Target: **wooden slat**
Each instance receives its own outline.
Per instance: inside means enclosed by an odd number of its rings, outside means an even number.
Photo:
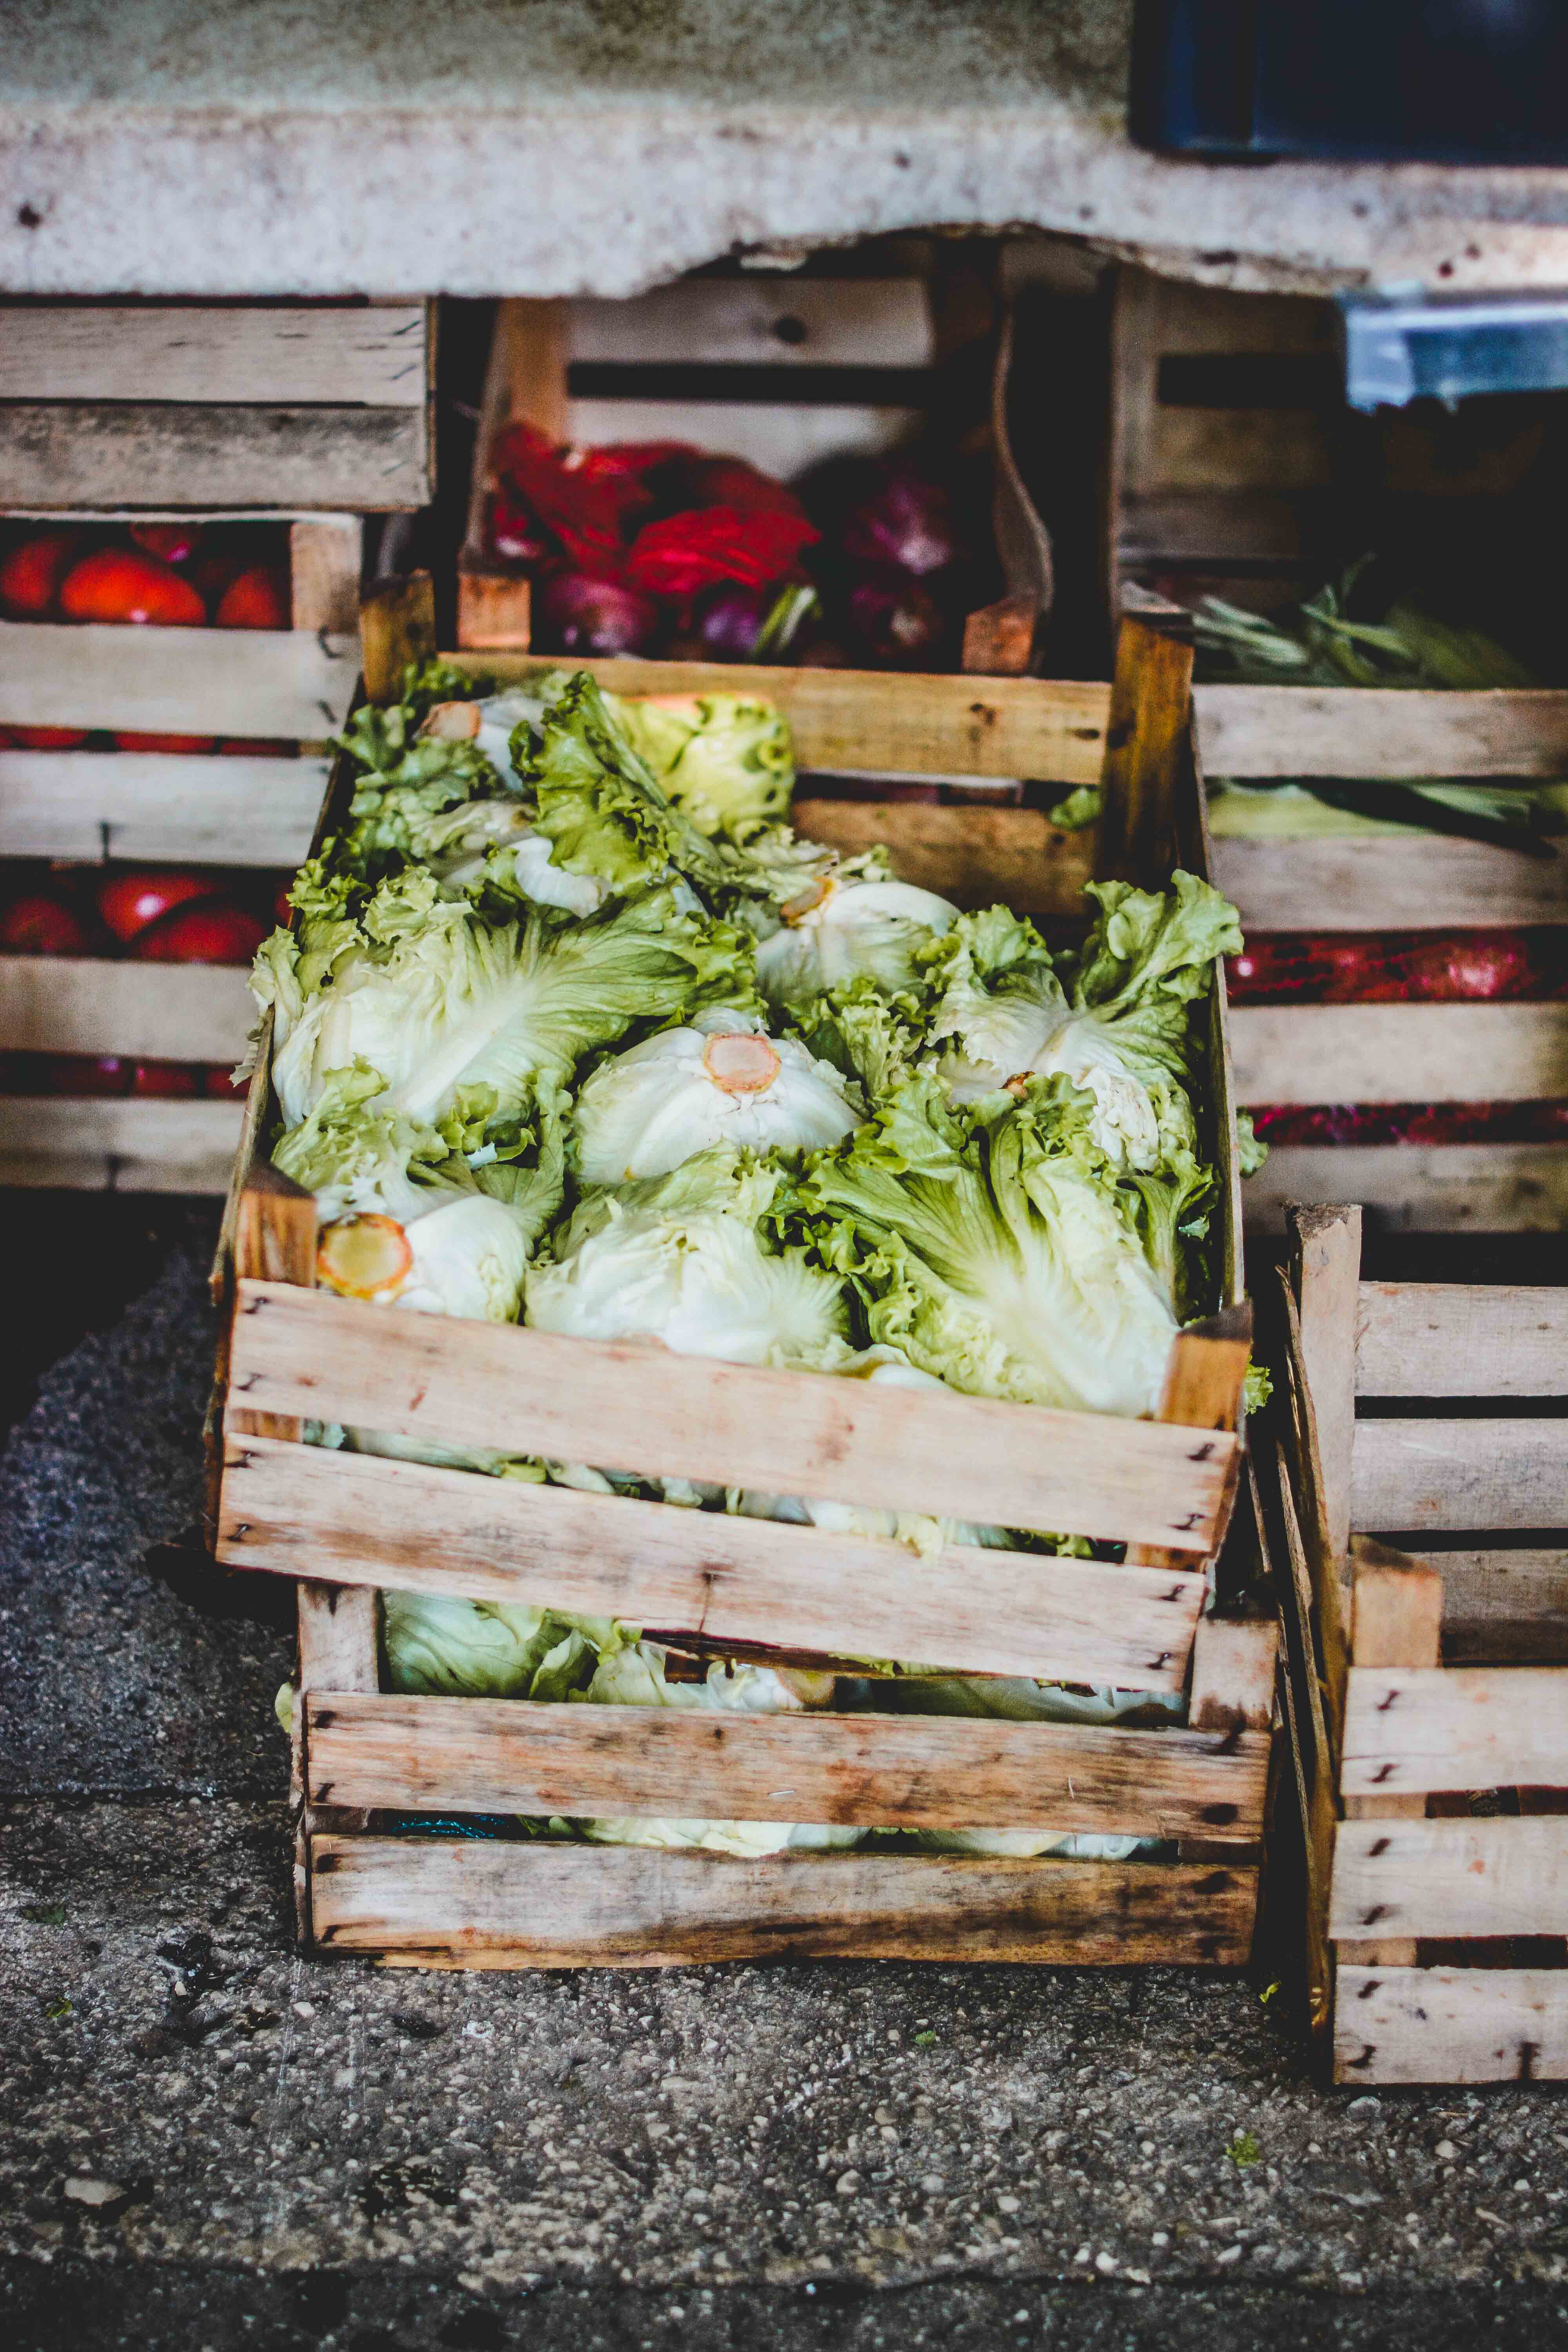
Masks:
[[[631,694],[696,693],[754,694],[774,701],[790,724],[799,767],[822,771],[1039,779],[1069,785],[1100,782],[1110,688],[1100,682],[994,678],[623,659],[590,659],[580,663],[614,691]],[[537,675],[542,665],[539,656],[460,653],[448,656],[459,666],[508,682]]]
[[[1568,1094],[1568,1003],[1405,1003],[1384,1004],[1243,1006],[1231,1013],[1237,1100],[1247,1106],[1459,1101],[1478,1099],[1477,1088],[1493,1101],[1552,1097]]]
[[[1336,1843],[1330,1929],[1336,1941],[1377,1937],[1453,1938],[1568,1935],[1568,1816],[1342,1822]]]
[[[590,445],[677,438],[743,458],[778,478],[791,479],[820,461],[843,456],[879,456],[912,438],[922,421],[920,408],[855,403],[806,404],[789,402],[782,392],[778,404],[643,399],[627,396],[572,398],[567,406],[567,437]]]
[[[1271,1613],[1242,1616],[1207,1615],[1200,1619],[1194,1637],[1189,1720],[1194,1731],[1267,1735],[1273,1724],[1279,1633],[1278,1619]]]
[[[0,622],[0,723],[321,740],[338,730],[347,714],[358,668],[358,646],[351,636],[320,638],[311,631],[265,632]]]
[[[1346,1796],[1474,1790],[1500,1787],[1568,1788],[1568,1717],[1563,1672],[1555,1666],[1384,1667],[1357,1664],[1351,1671],[1342,1784]]]
[[[239,969],[43,957],[0,958],[0,1047],[12,1050],[142,1056],[216,1064],[238,1061],[255,1016],[247,973]]]
[[[1361,1686],[1356,1671],[1395,1669],[1419,1675],[1439,1669],[1443,1589],[1437,1574],[1424,1562],[1359,1538],[1353,1540],[1352,1654],[1356,1663],[1348,1678],[1343,1756],[1348,1757],[1353,1735],[1349,1718]],[[1357,1785],[1350,1766],[1342,1757],[1341,1796],[1345,1820],[1421,1818],[1426,1810],[1425,1793],[1402,1784],[1382,1766],[1371,1775],[1371,1785]],[[1342,1958],[1367,1966],[1415,1966],[1419,1954],[1415,1939],[1379,1933],[1344,1947]]]
[[[1176,859],[1176,802],[1192,737],[1192,680],[1194,652],[1190,631],[1139,613],[1123,613],[1119,624],[1101,776],[1103,804],[1100,847],[1101,870],[1124,875],[1146,886],[1161,887]]]
[[[1568,1394],[1568,1290],[1540,1286],[1362,1282],[1359,1290],[1356,1343],[1356,1389],[1363,1398],[1464,1395],[1476,1398]]]
[[[1180,1332],[1171,1347],[1154,1418],[1160,1423],[1230,1433],[1239,1428],[1252,1340],[1251,1304],[1244,1302],[1201,1324]],[[1183,1556],[1159,1547],[1131,1544],[1126,1557],[1137,1564],[1167,1567],[1183,1565]],[[1222,1542],[1232,1514],[1235,1482],[1223,1505],[1215,1545]],[[1238,1475],[1242,1457],[1238,1451],[1233,1465]]]
[[[1250,1948],[1258,1881],[1255,1868],[873,1855],[772,1857],[750,1863],[700,1853],[397,1838],[313,1840],[312,1877],[317,1941],[325,1950],[378,1952],[416,1965],[426,1957],[475,1966],[655,1966],[742,1958],[871,1958],[1051,1964],[1244,1963]]]
[[[1205,771],[1214,777],[1557,777],[1568,775],[1568,691],[1473,691],[1223,686],[1201,688],[1194,698]]]
[[[330,770],[326,759],[0,751],[0,857],[173,862],[296,868],[305,857]]]
[[[515,1482],[377,1457],[244,1442],[231,1444],[224,1484],[219,1557],[235,1566],[537,1606],[846,1656],[925,1656],[958,1668],[1152,1689],[1182,1688],[1205,1584],[1200,1575],[953,1547],[919,1563],[894,1543]]]
[[[864,1391],[851,1399],[826,1376],[766,1371],[525,1329],[405,1315],[270,1284],[245,1284],[238,1297],[233,1374],[262,1409],[334,1419],[377,1431],[760,1488],[1024,1527],[1155,1542],[1199,1557],[1208,1550],[1226,1494],[1237,1441],[1231,1434],[953,1396]]]
[[[226,1190],[241,1129],[243,1108],[237,1093],[233,1101],[0,1097],[0,1186],[221,1196]]]
[[[365,512],[413,509],[427,502],[432,488],[426,406],[238,405],[234,404],[15,401],[0,404],[0,475],[6,486],[6,503],[41,512],[114,506],[208,508],[228,505],[256,510],[314,507]]]
[[[1557,2081],[1568,2076],[1568,1970],[1468,1969],[1377,1969],[1342,1965],[1338,1976],[1339,2004],[1335,2033],[1335,2080],[1347,2084]]]
[[[362,520],[358,516],[293,520],[289,527],[290,627],[352,636],[358,629],[358,610],[364,534]]]
[[[1393,1228],[1434,1232],[1558,1232],[1568,1228],[1568,1149],[1562,1144],[1399,1145],[1373,1146],[1273,1146],[1264,1167],[1244,1188],[1244,1204],[1248,1233],[1279,1232],[1289,1202],[1326,1199],[1358,1201]]]
[[[1568,1523],[1568,1419],[1392,1419],[1361,1420],[1356,1426],[1352,1475],[1352,1520],[1358,1528],[1372,1530],[1451,1530],[1552,1528]]]
[[[309,1288],[315,1281],[319,1223],[314,1196],[266,1160],[255,1164],[237,1202],[233,1257],[237,1277]],[[271,1412],[247,1399],[244,1380],[234,1378],[231,1347],[229,1399],[226,1410],[226,1433],[231,1438],[289,1441],[297,1445],[302,1435],[301,1416]]]
[[[1301,1372],[1310,1396],[1315,1447],[1330,1541],[1337,1559],[1342,1561],[1350,1539],[1351,1472],[1356,1392],[1355,1336],[1357,1325],[1362,1211],[1355,1205],[1327,1204],[1303,1207],[1289,1214],[1291,1278],[1300,1322]]]
[[[1016,910],[1040,918],[1080,919],[1090,911],[1082,888],[1094,871],[1092,831],[1066,833],[1051,826],[1043,811],[809,798],[796,801],[792,822],[803,835],[828,843],[848,856],[879,843],[890,848],[893,870],[900,878],[939,892],[961,905],[974,906],[1004,901]]]
[[[876,1715],[721,1716],[678,1709],[377,1695],[362,1697],[317,1696],[307,1713],[308,1790],[312,1801],[401,1810],[594,1818],[719,1818],[911,1829],[1002,1827],[1256,1844],[1260,1834],[1268,1735],[1134,1730]]]
[[[1518,1549],[1442,1550],[1429,1555],[1444,1583],[1443,1656],[1447,1664],[1568,1664],[1568,1550],[1521,1548]]]
[[[426,398],[426,311],[422,302],[361,306],[68,304],[0,306],[0,401],[327,404],[420,408]]]
[[[1321,932],[1556,923],[1568,922],[1568,857],[1536,858],[1488,844],[1410,831],[1394,835],[1253,840],[1219,835],[1215,841],[1215,881],[1237,905],[1247,932]]]
[[[752,363],[785,369],[803,366],[925,367],[935,358],[935,341],[929,291],[918,278],[837,279],[754,277],[738,278],[682,280],[627,300],[583,299],[570,304],[568,339],[570,360],[616,363]]]

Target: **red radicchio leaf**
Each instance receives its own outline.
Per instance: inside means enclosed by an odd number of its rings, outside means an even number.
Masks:
[[[784,579],[804,549],[819,536],[805,518],[776,512],[745,513],[722,506],[682,512],[647,525],[632,544],[626,575],[637,586],[655,594],[683,598],[725,580],[761,588]]]
[[[634,477],[610,477],[583,462],[588,453],[559,448],[533,425],[520,422],[507,428],[496,444],[494,465],[503,496],[521,506],[564,551],[576,568],[601,573],[618,570],[625,545],[623,520],[627,511],[649,501]]]
[[[703,457],[691,467],[689,477],[691,506],[723,506],[743,514],[772,513],[806,520],[804,509],[795,495],[779,482],[743,459],[731,457]]]

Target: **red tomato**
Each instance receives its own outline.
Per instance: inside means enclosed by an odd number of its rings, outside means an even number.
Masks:
[[[276,570],[261,565],[241,572],[224,591],[213,615],[216,627],[275,630],[288,629],[290,618],[287,583]]]
[[[43,891],[16,896],[0,912],[0,950],[19,954],[69,956],[90,953],[90,935],[67,900]]]
[[[69,618],[80,621],[202,626],[206,621],[205,608],[195,586],[173,568],[139,550],[104,549],[80,562],[67,576],[59,593],[60,610]]]
[[[0,747],[41,751],[59,751],[76,749],[87,741],[89,730],[83,729],[36,727],[15,725],[0,728]]]
[[[131,950],[137,959],[184,963],[248,965],[267,934],[267,928],[250,912],[218,898],[179,908],[137,935]]]
[[[149,1097],[192,1097],[201,1092],[201,1066],[167,1061],[147,1060],[135,1063],[132,1071],[130,1091],[132,1096]]]
[[[145,929],[187,901],[211,897],[214,889],[213,878],[187,871],[116,871],[100,884],[97,895],[98,908],[104,924],[117,939],[129,943]]]
[[[208,1066],[205,1070],[202,1092],[210,1098],[232,1101],[243,1098],[249,1082],[242,1081],[237,1087],[234,1081],[228,1066]]]
[[[186,735],[117,731],[112,740],[120,751],[151,753],[210,754],[217,750],[217,738]]]
[[[198,551],[202,538],[201,526],[195,522],[133,524],[130,528],[130,537],[145,551],[166,562],[179,565],[187,562]]]
[[[49,614],[55,605],[62,577],[71,565],[80,545],[81,534],[71,530],[39,533],[14,546],[0,563],[0,608],[14,619],[37,619]]]

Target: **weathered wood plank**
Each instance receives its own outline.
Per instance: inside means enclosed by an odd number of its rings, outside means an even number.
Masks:
[[[568,308],[568,357],[573,362],[701,364],[748,363],[786,369],[805,366],[926,367],[935,359],[935,337],[928,287],[919,278],[834,279],[753,276],[741,278],[681,280],[627,300],[581,298]]]
[[[1195,700],[1205,768],[1213,776],[1258,778],[1321,775],[1333,777],[1558,777],[1568,773],[1568,692],[1554,690],[1461,692],[1218,685],[1199,688]]]
[[[740,1486],[1040,1528],[1151,1541],[1199,1557],[1208,1549],[1226,1498],[1237,1442],[1234,1435],[950,1395],[881,1394],[864,1383],[853,1399],[827,1377],[768,1371],[519,1328],[405,1315],[268,1283],[245,1286],[235,1327],[234,1376],[261,1408],[339,1420],[374,1430],[571,1461],[585,1459]]]
[[[237,1276],[308,1288],[315,1283],[318,1222],[315,1197],[267,1161],[255,1163],[235,1205],[234,1262]],[[226,1431],[229,1437],[299,1442],[303,1433],[299,1414],[277,1414],[243,1402],[245,1382],[237,1382],[233,1367],[233,1318],[231,1313],[229,1337],[230,1388],[226,1412]]]
[[[1568,1934],[1568,1815],[1486,1819],[1376,1820],[1341,1822],[1336,1843],[1330,1931],[1337,1941],[1375,1937],[1453,1938]]]
[[[218,1556],[233,1566],[554,1608],[571,1612],[858,1658],[912,1654],[977,1673],[1021,1673],[1131,1688],[1182,1688],[1205,1585],[1201,1575],[955,1547],[919,1562],[894,1543],[539,1486],[351,1454],[245,1443],[231,1445],[225,1479]]]
[[[132,753],[0,751],[0,857],[150,860],[295,869],[305,858],[329,772],[327,760]]]
[[[1406,1003],[1391,1004],[1241,1006],[1230,1013],[1237,1096],[1242,1105],[1445,1102],[1475,1099],[1478,1086],[1489,1100],[1530,1099],[1568,1095],[1568,1003]]]
[[[673,1709],[378,1695],[362,1697],[317,1696],[307,1710],[308,1791],[313,1802],[439,1812],[519,1813],[538,1818],[705,1817],[910,1829],[986,1827],[1113,1833],[1257,1845],[1270,1744],[1265,1733],[1130,1730],[879,1715],[728,1716]]]
[[[289,525],[290,625],[295,628],[351,636],[357,632],[359,597],[363,546],[363,525],[359,516],[300,520]]]
[[[1568,1228],[1568,1146],[1552,1142],[1432,1146],[1412,1143],[1369,1146],[1273,1145],[1264,1167],[1243,1189],[1247,1232],[1280,1233],[1289,1202],[1327,1199],[1357,1201],[1390,1229],[1431,1232],[1559,1232]]]
[[[1442,1550],[1430,1554],[1430,1564],[1441,1573],[1444,1588],[1443,1653],[1447,1664],[1568,1664],[1568,1554],[1562,1549],[1512,1549]]]
[[[1202,1324],[1180,1332],[1171,1348],[1154,1420],[1163,1423],[1234,1433],[1239,1426],[1252,1336],[1251,1304],[1245,1302]],[[1182,1557],[1158,1546],[1130,1545],[1127,1558],[1139,1564],[1164,1567],[1182,1564]],[[1223,1542],[1234,1501],[1234,1485],[1223,1506],[1215,1543]],[[1233,1460],[1239,1474],[1240,1453]]]
[[[313,507],[370,512],[416,509],[430,499],[431,477],[426,406],[247,405],[201,403],[73,402],[19,400],[0,404],[0,463],[8,503],[41,512],[124,505],[127,484],[134,486],[139,506],[202,509],[230,505],[258,510]]]
[[[1568,1291],[1543,1286],[1364,1282],[1359,1286],[1356,1339],[1356,1389],[1363,1397],[1462,1396],[1476,1398],[1568,1394]]]
[[[324,639],[304,629],[274,632],[0,622],[0,723],[322,740],[340,728],[347,715],[358,666],[358,641],[347,635]]]
[[[0,401],[318,404],[422,409],[426,397],[426,320],[423,302],[363,306],[19,304],[0,309]]]
[[[216,1064],[235,1063],[242,1053],[256,1013],[246,971],[227,967],[123,962],[74,958],[17,957],[0,959],[0,1048],[100,1055],[119,1055]]]
[[[1568,1970],[1466,1969],[1365,1969],[1346,1964],[1339,1968],[1334,2080],[1346,2084],[1559,2081],[1568,2075]]]
[[[1201,1617],[1195,1633],[1188,1720],[1195,1730],[1268,1735],[1274,1719],[1279,1625],[1275,1615],[1229,1616],[1212,1614]]]
[[[1355,1415],[1356,1370],[1355,1340],[1362,1235],[1359,1206],[1325,1203],[1288,1212],[1291,1280],[1298,1310],[1302,1377],[1310,1397],[1317,1464],[1329,1536],[1342,1577],[1350,1534],[1352,1453]]]
[[[1356,1423],[1352,1471],[1352,1524],[1369,1530],[1452,1530],[1552,1528],[1568,1523],[1568,1419],[1363,1419]]]
[[[1255,1868],[868,1855],[773,1857],[749,1863],[702,1853],[439,1840],[318,1838],[311,1843],[316,1940],[325,1951],[381,1952],[416,1966],[426,1957],[475,1966],[663,1966],[739,1958],[870,1958],[1053,1964],[1136,1964],[1157,1960],[1239,1966],[1249,1953],[1258,1886]]]
[[[1215,840],[1215,881],[1237,905],[1248,932],[1368,931],[1394,929],[1439,929],[1568,922],[1568,857],[1538,858],[1490,845],[1410,831],[1394,835],[1348,835],[1281,840],[1251,840],[1220,835]]]
[[[1568,1717],[1562,1669],[1552,1666],[1409,1667],[1362,1665],[1359,1650],[1350,1677],[1342,1786],[1347,1797],[1520,1787],[1568,1788]]]
[[[233,1100],[76,1099],[62,1097],[0,1097],[0,1186],[221,1196],[226,1189],[244,1117],[241,1096]]]
[[[1053,919],[1082,919],[1092,910],[1081,894],[1094,869],[1092,831],[1065,833],[1052,826],[1044,813],[1029,809],[806,798],[796,802],[792,822],[803,835],[829,844],[849,856],[879,843],[889,847],[894,873],[901,879],[936,891],[963,906],[985,906],[1001,899],[1019,912]]]
[[[573,442],[594,444],[668,439],[695,440],[743,459],[779,478],[792,478],[821,460],[846,455],[878,456],[910,439],[921,423],[921,410],[912,405],[801,403],[788,399],[785,386],[777,403],[702,401],[620,396],[572,397],[567,404],[566,433]]]

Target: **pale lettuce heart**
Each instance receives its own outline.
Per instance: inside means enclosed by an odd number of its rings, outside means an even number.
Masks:
[[[833,874],[814,882],[782,908],[783,927],[758,945],[756,978],[763,994],[774,1005],[811,999],[865,973],[889,990],[908,987],[917,977],[916,950],[955,922],[959,909],[935,893],[892,880],[862,881]]]

